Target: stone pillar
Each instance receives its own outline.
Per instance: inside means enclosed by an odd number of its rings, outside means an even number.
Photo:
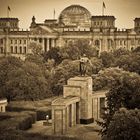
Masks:
[[[67,111],[65,106],[53,106],[52,104],[52,125],[53,133],[56,134],[65,134],[66,130],[67,130],[66,123],[66,117]]]
[[[48,52],[50,48],[49,44],[50,45],[49,41],[51,40],[48,38],[47,39],[47,50]]]
[[[55,40],[54,39],[50,40],[52,41],[52,47],[55,47]]]
[[[71,113],[71,120],[72,118],[71,122],[71,126],[75,126],[76,124],[76,103],[72,103],[74,104],[71,104],[72,108]]]
[[[45,52],[45,40],[46,39],[42,38],[42,51]]]
[[[93,122],[92,113],[92,78],[90,77],[73,77],[75,78],[70,78],[68,81],[68,86],[72,86],[79,87],[79,86],[81,87],[80,94],[80,96],[78,91],[78,96],[81,97],[80,106],[80,123],[85,124],[91,123]],[[71,92],[71,93],[73,96],[73,92]],[[68,94],[70,95],[70,93]]]

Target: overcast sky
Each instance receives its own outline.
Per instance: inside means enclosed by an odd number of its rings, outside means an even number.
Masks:
[[[31,19],[33,15],[36,17],[36,21],[42,23],[40,22],[44,22],[45,19],[49,18],[49,19],[53,18],[54,8],[56,13],[56,19],[64,8],[73,4],[78,4],[88,9],[92,15],[101,15],[102,13],[102,6],[103,0],[0,0],[0,17],[6,17],[7,15],[7,7],[9,6],[11,10],[10,15],[10,17],[15,17],[19,18],[20,22],[20,28],[29,28],[31,21]],[[116,27],[121,28],[133,28],[133,21],[135,17],[140,17],[140,0],[104,0],[106,7],[105,11],[105,15],[112,15],[116,17]]]

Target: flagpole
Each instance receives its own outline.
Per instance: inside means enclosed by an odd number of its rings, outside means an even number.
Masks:
[[[102,3],[102,16],[104,16],[104,7]]]
[[[9,18],[9,10],[7,6],[7,18]]]
[[[54,13],[53,17],[55,20],[55,10],[54,8]]]

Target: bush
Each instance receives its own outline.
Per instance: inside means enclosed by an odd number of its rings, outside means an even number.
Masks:
[[[10,112],[0,113],[0,118],[3,118],[2,122],[1,120],[0,123],[0,133],[1,133],[8,130],[14,130],[18,129],[21,130],[25,130],[31,127],[32,125],[32,123],[34,123],[36,119],[36,113],[29,111],[31,112],[26,112],[28,111],[20,113],[16,112]],[[7,118],[4,119],[4,117],[5,117]]]
[[[128,110],[124,108],[121,108],[120,110],[115,113],[112,120],[109,125],[109,127],[107,133],[107,140],[139,140],[140,136],[140,110],[137,109],[133,110]]]

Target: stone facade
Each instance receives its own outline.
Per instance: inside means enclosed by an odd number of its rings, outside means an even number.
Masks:
[[[66,84],[63,88],[63,97],[56,99],[52,102],[52,119],[53,133],[56,134],[64,134],[68,131],[69,127],[75,126],[77,123],[86,124],[93,123],[94,120],[98,120],[102,118],[101,114],[102,115],[104,111],[102,108],[105,107],[105,93],[108,91],[93,92],[92,89],[92,78],[90,77],[73,77],[75,78],[70,78],[67,82],[67,86]]]
[[[115,49],[122,48],[127,50],[131,50],[136,48],[136,47],[140,46],[140,18],[135,18],[134,22],[134,26],[130,29],[126,29],[120,30],[115,26],[115,20],[116,20],[114,16],[92,16],[90,12],[85,8],[79,5],[72,5],[65,8],[60,14],[59,19],[47,19],[42,23],[36,23],[36,19],[34,16],[30,26],[30,30],[26,30],[24,31],[19,28],[18,25],[19,20],[15,18],[0,18],[0,56],[7,55],[11,55],[19,57],[24,59],[25,55],[31,52],[30,47],[30,43],[34,42],[37,44],[42,46],[42,51],[48,51],[50,48],[60,46],[58,47],[63,47],[68,46],[69,42],[73,42],[77,40],[81,40],[85,39],[89,41],[89,45],[95,48],[99,53],[103,51],[114,51]]]

